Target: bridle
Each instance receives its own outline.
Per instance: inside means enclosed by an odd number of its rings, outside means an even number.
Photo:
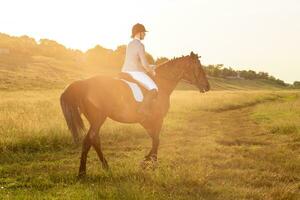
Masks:
[[[181,80],[186,83],[191,85],[195,85],[198,86],[199,84],[199,80],[198,80],[196,72],[195,71],[197,70],[193,70],[192,74],[193,72],[193,76],[194,76],[196,81],[192,81],[184,79]]]
[[[180,78],[183,76],[181,75],[185,72],[182,72],[177,75],[174,75],[174,73],[172,73],[172,76],[162,76],[159,78],[165,79],[163,80],[167,80],[173,82],[180,80]]]
[[[167,75],[169,76],[162,76],[162,75],[159,77],[165,80],[167,80],[173,82],[180,80],[180,78],[181,78],[183,73],[185,72],[183,71],[177,75],[174,75],[173,71],[171,70],[170,69],[170,74],[173,76]]]
[[[197,86],[199,85],[199,81],[197,77],[196,73],[195,71],[197,70],[193,70],[193,72],[192,72],[196,80],[195,82],[188,80],[182,78],[182,76],[185,72],[186,73],[184,69],[183,68],[182,72],[175,76],[174,75],[174,73],[171,73],[173,76],[161,76],[160,78],[170,81],[172,81],[172,82],[180,80],[188,84]],[[192,65],[192,63],[189,64]],[[170,72],[172,72],[171,70]]]

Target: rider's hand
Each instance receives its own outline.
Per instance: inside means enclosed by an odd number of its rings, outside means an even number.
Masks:
[[[149,63],[149,67],[152,69],[155,69],[156,67],[156,65],[150,64]]]
[[[156,74],[154,69],[150,70],[151,75],[155,76]]]
[[[149,67],[148,66],[147,70],[146,70],[149,75],[154,76],[155,76],[155,70],[153,68]]]

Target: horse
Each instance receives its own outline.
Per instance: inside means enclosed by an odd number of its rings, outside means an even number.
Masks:
[[[107,118],[123,123],[138,123],[144,127],[146,131],[152,139],[152,147],[150,151],[144,158],[142,162],[157,161],[157,157],[159,142],[159,134],[162,127],[164,118],[168,111],[170,103],[170,96],[173,91],[180,80],[182,80],[197,87],[200,92],[204,92],[209,91],[210,86],[203,68],[197,54],[191,52],[191,54],[186,56],[177,57],[158,65],[155,70],[156,74],[153,78],[158,87],[158,94],[155,100],[152,102],[151,113],[147,118],[142,117],[138,110],[140,103],[134,99],[132,92],[126,83],[120,79],[112,76],[97,75],[89,78],[75,81],[66,87],[60,97],[61,108],[68,127],[73,136],[75,142],[78,143],[79,134],[85,131],[85,127],[82,119],[81,114],[85,116],[90,126],[88,131],[83,140],[79,171],[78,177],[84,177],[86,174],[86,163],[89,150],[93,146],[102,164],[103,169],[108,170],[109,166],[107,161],[104,156],[101,147],[101,143],[99,133],[101,127]]]

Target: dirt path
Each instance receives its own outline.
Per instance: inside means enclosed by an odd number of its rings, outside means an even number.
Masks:
[[[201,121],[200,128],[202,137],[202,142],[193,137],[195,148],[199,148],[198,152],[200,156],[201,163],[205,163],[208,174],[208,182],[211,182],[215,192],[218,192],[217,199],[298,199],[300,196],[300,177],[299,173],[300,161],[298,154],[290,148],[291,137],[287,135],[274,135],[265,130],[252,120],[250,117],[251,112],[255,109],[255,105],[243,108],[213,113],[214,112],[199,113],[197,117]],[[195,145],[198,141],[201,144]],[[194,123],[192,120],[190,126]]]

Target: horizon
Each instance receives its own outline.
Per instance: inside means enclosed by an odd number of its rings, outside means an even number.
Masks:
[[[284,2],[271,0],[241,2],[234,0],[224,2],[215,0],[211,1],[200,1],[192,0],[188,1],[170,0],[151,2],[143,2],[132,0],[124,2],[115,0],[110,2],[98,1],[75,1],[71,4],[68,2],[52,1],[36,2],[32,0],[24,2],[14,0],[4,3],[5,10],[0,13],[0,21],[2,25],[0,32],[13,36],[19,36],[26,35],[33,38],[37,41],[43,38],[54,40],[68,48],[84,51],[97,45],[110,49],[116,49],[118,45],[127,44],[130,39],[131,26],[137,22],[144,23],[149,32],[144,40],[146,51],[155,57],[170,57],[185,55],[193,51],[202,56],[201,61],[204,65],[213,64],[223,64],[236,70],[245,70],[264,71],[288,83],[300,80],[300,26],[298,22],[300,18],[300,3],[295,0],[289,0]]]
[[[72,50],[79,51],[84,54],[88,52],[88,50],[95,48],[97,46],[99,46],[105,49],[111,50],[115,51],[117,49],[111,49],[107,47],[100,44],[97,44],[85,50],[78,49],[74,48],[71,48],[65,45],[59,41],[57,41],[53,39],[46,38],[42,38],[40,39],[45,39],[57,42],[58,44],[62,45],[67,49]],[[265,72],[269,74],[269,76],[273,76],[277,79],[279,78],[275,76],[266,71],[256,71],[250,68],[248,69],[240,69],[230,67],[234,70],[234,71],[238,71],[247,70],[245,71],[252,70],[256,72],[256,73],[261,72]],[[11,37],[19,37],[26,36],[30,38],[34,39],[37,44],[40,44],[40,41],[35,38],[34,38],[29,35],[19,35],[21,36],[12,35],[5,33],[0,32],[0,34],[5,34],[10,36]],[[200,57],[201,63],[202,64],[206,67],[210,65],[223,65],[224,68],[231,68],[229,67],[231,66],[226,66],[220,63],[213,63],[203,64],[201,59]],[[170,60],[177,57],[181,57],[179,56],[175,56],[171,57],[163,57]],[[158,59],[158,58],[162,58],[163,56],[154,57],[154,56],[150,54],[153,57],[154,61]],[[125,44],[121,44],[117,46],[124,45]],[[294,84],[292,83],[287,83],[290,84]],[[288,82],[283,81],[286,83]],[[0,50],[1,52],[1,47]],[[187,55],[189,55],[188,53]]]

